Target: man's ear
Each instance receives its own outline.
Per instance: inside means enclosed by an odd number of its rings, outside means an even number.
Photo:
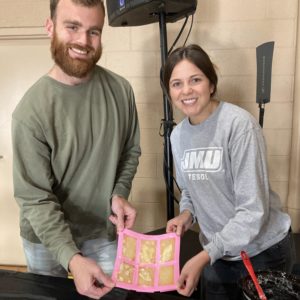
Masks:
[[[47,18],[45,26],[48,36],[51,37],[53,36],[54,26],[53,20],[51,18]]]

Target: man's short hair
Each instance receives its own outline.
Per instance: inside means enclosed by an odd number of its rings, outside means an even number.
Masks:
[[[91,7],[99,5],[103,8],[103,11],[105,11],[104,7],[103,0],[71,0],[73,3],[84,6],[89,7]],[[57,6],[60,0],[50,0],[50,15],[51,19],[54,19],[56,15],[56,12]]]

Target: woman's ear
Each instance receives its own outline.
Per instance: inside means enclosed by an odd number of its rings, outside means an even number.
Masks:
[[[45,26],[47,33],[48,36],[51,37],[53,36],[54,24],[52,19],[51,18],[47,18]]]
[[[212,84],[210,84],[210,95],[214,94],[215,90],[215,86]]]

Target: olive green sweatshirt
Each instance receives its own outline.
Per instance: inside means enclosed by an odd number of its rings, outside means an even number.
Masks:
[[[89,82],[74,86],[65,85],[47,76],[42,77],[29,89],[15,109],[12,118],[13,164],[14,195],[20,208],[20,228],[22,237],[34,243],[42,243],[66,269],[72,256],[78,252],[83,241],[100,237],[113,238],[113,228],[108,219],[111,209],[110,200],[112,195],[117,194],[127,199],[137,167],[140,154],[138,121],[133,91],[129,83],[121,77],[97,65]]]

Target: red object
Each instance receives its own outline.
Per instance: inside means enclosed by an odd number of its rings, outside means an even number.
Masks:
[[[260,285],[256,276],[251,262],[246,252],[245,251],[241,251],[241,256],[244,264],[247,270],[251,277],[257,291],[260,299],[263,300],[267,300],[267,299]]]

